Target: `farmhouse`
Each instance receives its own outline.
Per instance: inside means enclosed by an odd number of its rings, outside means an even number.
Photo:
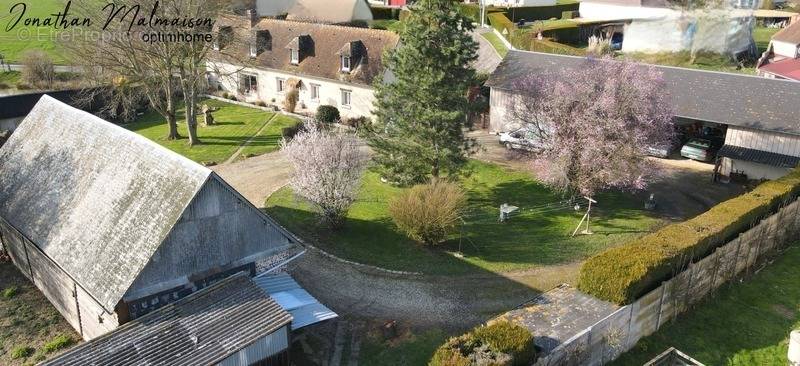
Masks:
[[[784,175],[800,163],[800,108],[796,105],[800,97],[800,83],[782,80],[768,79],[754,76],[661,66],[652,66],[663,73],[676,113],[676,122],[681,132],[689,137],[701,133],[712,134],[719,139],[720,148],[716,161],[718,174],[728,177],[732,174],[745,175],[750,179],[773,179]],[[539,73],[556,73],[564,67],[579,68],[587,62],[601,62],[578,57],[522,51],[510,51],[486,83],[491,88],[490,101],[490,128],[495,131],[507,131],[520,126],[513,119],[510,112],[519,89],[517,82],[527,75]]]
[[[264,17],[281,17],[285,16],[286,19],[293,20],[337,24],[351,23],[359,21],[369,21],[373,19],[369,5],[366,0],[337,0],[335,6],[331,6],[330,0],[250,0],[249,7],[256,9],[259,16]]]
[[[234,293],[226,295],[230,284],[210,289],[217,283],[237,273],[244,273],[248,277],[270,275],[299,254],[301,248],[294,237],[244,198],[213,172],[141,136],[66,105],[45,94],[0,151],[0,240],[15,264],[44,294],[73,327],[87,340],[98,338],[126,323],[139,320],[138,326],[149,327],[152,319],[173,319],[174,313],[192,312],[209,306],[224,312],[227,305],[206,303],[211,298],[226,299],[244,289],[236,283]],[[285,308],[289,313],[314,318],[292,329],[336,316],[319,303],[312,307]],[[243,342],[262,337],[286,325],[280,322],[250,334],[236,334]],[[198,332],[203,343],[225,342],[225,332]],[[191,319],[212,322],[215,312],[209,311],[191,315]],[[240,295],[271,306],[271,302],[247,292]],[[307,306],[316,301],[299,288],[293,293],[302,294]],[[235,346],[218,355],[240,351]],[[163,308],[161,315],[147,315]],[[279,298],[281,293],[268,293]]]
[[[800,81],[800,22],[795,22],[773,35],[767,50],[759,61],[757,68],[759,75],[769,78],[787,79],[789,80]]]
[[[337,107],[343,117],[370,116],[374,99],[373,82],[384,73],[382,58],[385,51],[396,46],[399,37],[390,31],[269,19],[257,19],[250,16],[242,17],[229,17],[218,20],[217,31],[239,34],[237,38],[249,40],[243,44],[239,42],[229,45],[221,44],[216,52],[209,57],[209,68],[215,71],[210,77],[210,84],[250,102],[282,103],[291,90],[299,92],[298,111],[314,112],[321,105],[331,105]]]

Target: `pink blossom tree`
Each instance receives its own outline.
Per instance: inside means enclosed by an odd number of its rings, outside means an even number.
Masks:
[[[357,137],[350,133],[338,133],[320,128],[318,123],[311,121],[305,123],[302,131],[295,135],[291,141],[282,141],[282,150],[295,170],[289,184],[294,193],[308,200],[320,214],[322,222],[335,229],[340,227],[349,208],[355,200],[360,181],[368,160],[366,154],[360,150]]]
[[[673,112],[661,73],[651,66],[605,59],[589,59],[577,68],[567,68],[556,74],[530,76],[518,82],[516,89],[520,91],[509,103],[510,116],[527,129],[536,142],[533,149],[531,165],[537,175],[544,183],[572,194],[580,194],[591,197],[603,189],[643,189],[655,171],[654,164],[646,159],[648,147],[666,146],[674,137]]]

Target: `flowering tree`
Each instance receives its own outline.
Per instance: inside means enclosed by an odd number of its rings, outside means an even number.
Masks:
[[[321,129],[316,122],[308,121],[304,126],[304,130],[295,135],[291,141],[283,140],[282,149],[295,171],[289,183],[294,192],[311,202],[318,211],[323,222],[333,228],[339,228],[348,209],[355,199],[361,176],[366,168],[367,157],[359,148],[357,139],[353,134],[337,133]]]
[[[588,60],[578,67],[567,69],[555,74],[531,76],[519,82],[516,89],[522,91],[509,103],[512,118],[526,127],[536,141],[531,164],[537,174],[545,183],[573,194],[592,196],[599,190],[611,188],[626,189],[643,189],[655,168],[646,160],[647,148],[669,144],[674,137],[673,112],[667,96],[662,75],[655,68],[639,64],[602,59]]]

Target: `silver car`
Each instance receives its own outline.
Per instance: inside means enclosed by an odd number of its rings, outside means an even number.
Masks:
[[[499,142],[508,149],[534,150],[539,145],[537,136],[530,129],[523,128],[522,128],[508,132],[502,132],[499,136]]]

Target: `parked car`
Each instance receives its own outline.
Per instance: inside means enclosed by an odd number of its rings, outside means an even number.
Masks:
[[[667,158],[672,155],[672,153],[676,151],[682,147],[685,138],[682,134],[678,133],[671,142],[665,145],[661,146],[651,146],[647,148],[647,153],[648,155],[660,158]]]
[[[533,150],[537,145],[537,139],[535,135],[531,130],[525,128],[521,128],[513,131],[500,133],[499,138],[499,143],[509,149]]]
[[[681,156],[689,159],[707,162],[712,160],[714,157],[714,150],[712,142],[706,139],[692,138],[681,148]]]
[[[618,51],[622,49],[623,41],[623,34],[621,33],[615,33],[612,35],[611,42],[611,46],[612,50]]]

